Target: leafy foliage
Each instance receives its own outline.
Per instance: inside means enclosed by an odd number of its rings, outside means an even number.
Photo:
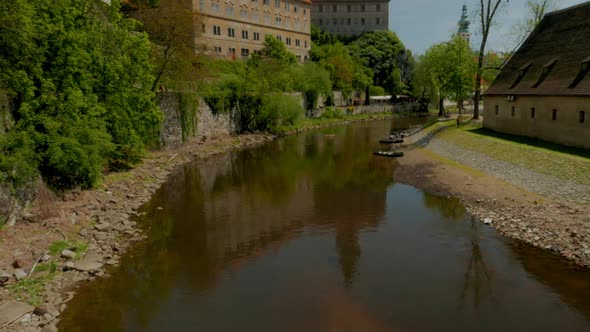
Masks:
[[[0,73],[0,87],[6,90],[11,102],[11,114],[16,124],[0,143],[0,171],[6,179],[16,182],[39,172],[54,189],[65,189],[75,187],[89,188],[96,184],[105,166],[124,167],[139,160],[145,147],[157,146],[161,114],[154,102],[154,96],[148,83],[153,81],[149,42],[146,35],[135,32],[136,21],[124,18],[120,12],[120,2],[115,0],[110,7],[98,0],[41,0],[33,2],[21,0],[7,0],[0,4],[0,27],[3,32],[0,36],[0,65],[3,69]],[[29,165],[21,172],[19,165]]]

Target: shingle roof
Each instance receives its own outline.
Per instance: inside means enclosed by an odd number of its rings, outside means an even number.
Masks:
[[[590,59],[590,1],[579,5],[547,14],[538,26],[503,68],[498,76],[486,93],[488,95],[590,95],[590,71],[582,72],[582,63]]]

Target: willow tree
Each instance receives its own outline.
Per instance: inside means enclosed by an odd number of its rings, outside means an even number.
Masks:
[[[495,19],[500,7],[504,2],[504,0],[480,0],[480,6],[478,10],[479,14],[479,18],[482,35],[482,38],[478,54],[478,60],[475,86],[474,109],[474,119],[479,119],[479,104],[481,97],[482,74],[484,69],[484,57],[488,39],[491,29],[495,21]],[[507,4],[510,0],[506,0]]]

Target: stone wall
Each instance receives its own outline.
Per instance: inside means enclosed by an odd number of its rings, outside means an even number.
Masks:
[[[590,148],[590,97],[539,96],[518,96],[515,101],[508,101],[506,96],[487,96],[484,105],[483,124],[484,128],[504,133],[529,137],[571,146]],[[580,112],[584,112],[584,122],[580,118]],[[555,109],[555,118],[552,116]]]
[[[182,96],[176,93],[159,93],[159,105],[164,115],[164,120],[161,131],[161,145],[163,149],[176,147],[188,140],[196,138],[204,141],[213,137],[224,135],[233,134],[237,132],[236,124],[231,119],[229,114],[215,114],[202,98],[197,97],[193,98],[196,102],[181,103]],[[193,122],[183,125],[181,116],[182,112],[181,108],[184,103],[185,107],[197,108]],[[186,109],[185,112],[191,113],[195,111]],[[192,98],[185,95],[185,98]]]

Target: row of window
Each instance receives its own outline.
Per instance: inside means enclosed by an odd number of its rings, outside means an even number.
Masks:
[[[355,25],[359,24],[359,19],[358,17],[352,18],[343,18],[341,17],[340,19],[336,18],[328,19],[329,18],[323,19],[321,18],[317,20],[318,24],[318,25],[322,26],[323,25],[330,25],[330,23],[333,25],[338,25],[340,21],[340,25],[350,25],[354,23]],[[366,24],[370,24],[373,20],[369,18],[368,19],[364,18],[360,18],[360,24],[364,25]],[[382,23],[381,18],[379,17],[375,17],[374,22],[378,25]]]
[[[221,27],[214,24],[213,29],[213,35],[221,35]],[[227,37],[235,37],[235,28],[227,28]],[[242,39],[249,39],[249,31],[245,30],[241,30],[241,35]],[[260,32],[252,32],[252,39],[256,41],[260,40]],[[292,45],[292,39],[288,37],[285,40],[286,45]],[[295,46],[300,47],[301,45],[301,39],[295,39]],[[309,43],[304,39],[304,47],[307,48]],[[277,35],[276,38],[280,41],[282,41],[282,36]]]
[[[324,12],[324,10],[329,13],[330,9],[334,12],[338,12],[338,5],[335,4],[330,6],[328,4],[325,8],[322,4],[318,6],[318,11],[320,12]],[[355,11],[359,9],[358,5],[349,4],[347,5],[346,6],[346,11],[349,12]],[[365,12],[367,8],[368,7],[364,4],[360,4],[360,10],[361,12]],[[375,11],[380,12],[381,10],[381,5],[376,3],[375,7]],[[341,6],[341,10],[343,10],[345,6]]]
[[[241,56],[242,56],[246,57],[250,55],[250,49],[245,48],[241,48],[241,53],[240,51]],[[227,54],[231,56],[237,55],[236,54],[236,48],[230,47],[229,46]],[[215,53],[219,54],[223,54],[222,48],[218,46],[215,46],[214,49]],[[254,50],[253,53],[256,54],[260,52],[259,50]],[[301,61],[301,55],[297,55],[297,59]],[[307,60],[308,56],[305,56],[304,59]]]
[[[568,88],[572,89],[576,88],[579,83],[583,80],[590,71],[590,56],[581,62],[580,67],[578,74],[568,87]],[[543,65],[541,74],[532,88],[538,88],[547,78],[554,67],[555,67],[559,60],[559,58],[554,58],[550,60],[550,61]],[[515,80],[509,89],[515,88],[522,80],[532,66],[532,62],[530,62],[521,67]]]
[[[209,10],[213,13],[220,13],[220,6],[219,2],[212,2]],[[301,12],[299,7],[295,4],[292,7],[294,13],[302,12],[303,16],[307,16],[307,8],[303,8]],[[234,16],[234,6],[226,6],[225,11],[226,15],[230,16]],[[205,0],[200,0],[199,8],[201,12],[206,12]],[[287,12],[291,12],[291,5],[288,1],[284,1],[284,8]],[[281,9],[281,0],[274,0],[275,9]],[[247,17],[248,13],[247,10],[242,9],[239,14],[243,17]],[[263,0],[263,5],[270,5],[270,0]],[[254,4],[259,2],[257,0],[253,0]]]
[[[578,119],[580,123],[584,123],[585,121],[585,111],[579,111],[578,114]],[[558,116],[558,112],[557,109],[553,109],[551,115],[552,113],[552,121],[556,121]],[[536,110],[533,106],[530,110],[530,117],[535,120],[536,114]],[[516,108],[512,105],[511,111],[511,115],[513,118],[516,114]],[[495,105],[495,115],[499,115],[500,112],[499,105]]]

